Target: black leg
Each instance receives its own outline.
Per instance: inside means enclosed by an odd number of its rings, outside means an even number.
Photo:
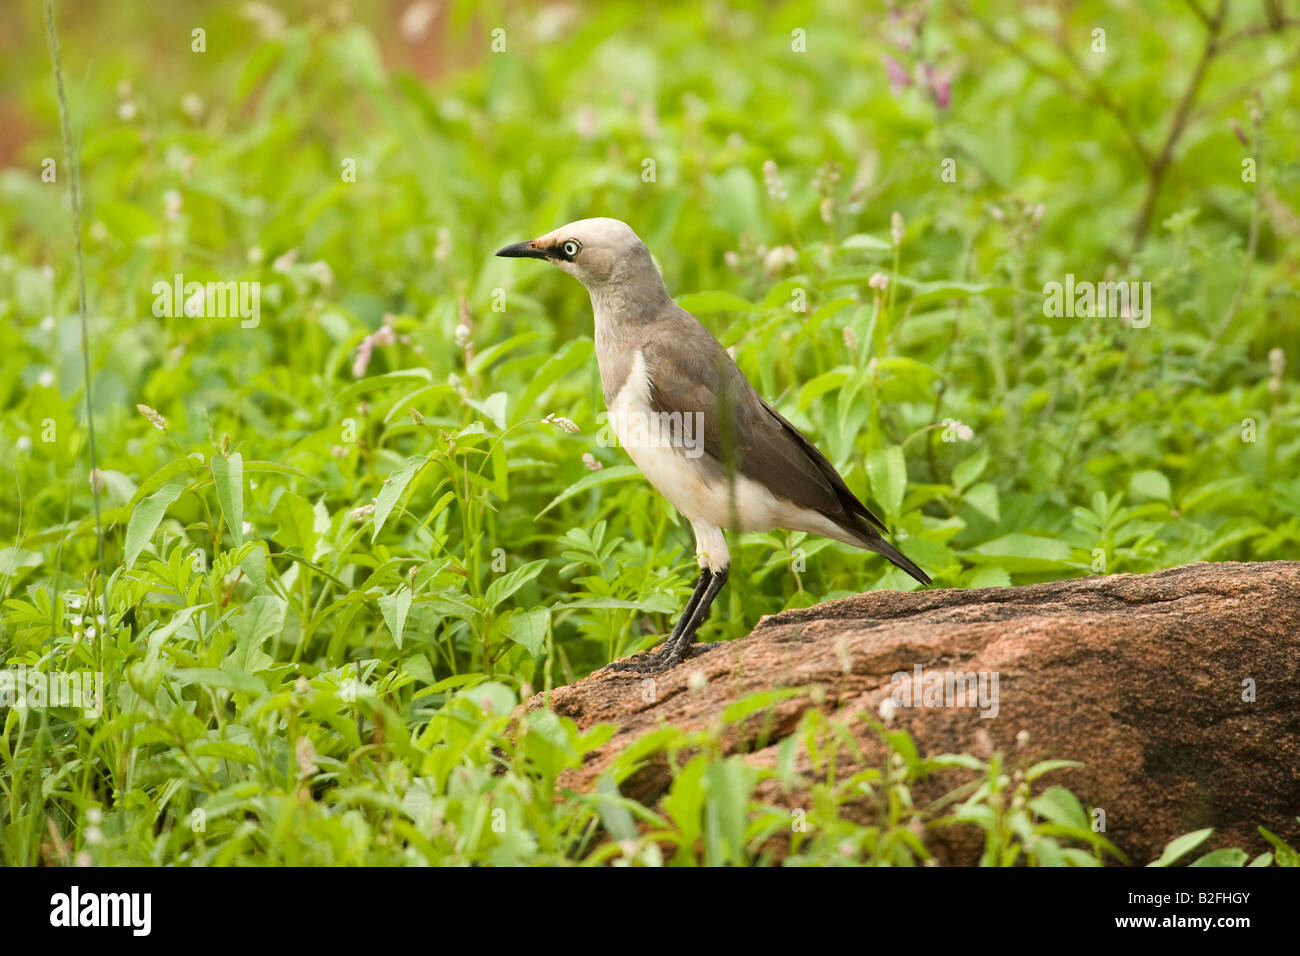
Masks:
[[[701,583],[707,582],[697,601],[693,597],[673,634],[665,643],[659,652],[643,660],[633,660],[622,664],[610,665],[610,669],[647,673],[659,673],[674,667],[691,654],[695,634],[708,615],[713,602],[729,577],[729,566],[713,572],[705,571],[701,578]],[[708,648],[701,646],[700,651]]]
[[[661,663],[662,670],[677,666],[687,655],[688,649],[692,647],[697,630],[707,618],[710,612],[712,603],[725,585],[729,577],[729,566],[715,571],[708,587],[694,611],[691,619],[686,628],[671,641],[666,658]]]
[[[658,651],[653,653],[647,652],[640,653],[622,662],[613,662],[605,668],[612,670],[639,670],[644,666],[657,664],[674,644],[689,622],[701,599],[707,590],[713,574],[709,569],[703,568],[694,589],[670,636],[665,640]]]
[[[670,643],[680,635],[707,590],[713,574],[709,569],[703,567],[694,589],[686,605],[673,630],[672,634],[665,643]]]

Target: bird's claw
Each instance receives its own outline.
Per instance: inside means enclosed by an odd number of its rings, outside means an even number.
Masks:
[[[670,640],[666,642],[656,652],[643,652],[626,659],[613,662],[605,667],[601,671],[651,674],[667,672],[689,658],[693,658],[719,646],[721,642],[705,643],[692,643],[674,642]]]

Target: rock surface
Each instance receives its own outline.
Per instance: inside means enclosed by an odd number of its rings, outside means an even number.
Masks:
[[[725,747],[759,765],[773,766],[778,742],[794,730],[806,708],[817,706],[856,729],[867,766],[878,766],[882,745],[856,714],[877,715],[899,685],[895,673],[961,672],[997,675],[996,708],[973,706],[899,707],[889,720],[911,732],[922,754],[1003,752],[1013,767],[1047,759],[1078,760],[1086,766],[1057,772],[1046,780],[1069,787],[1086,806],[1105,810],[1106,835],[1137,864],[1150,862],[1174,836],[1213,825],[1215,837],[1201,848],[1239,846],[1253,854],[1269,849],[1255,829],[1262,824],[1295,845],[1300,801],[1300,562],[1267,563],[1201,563],[1149,574],[1122,574],[1008,588],[868,593],[763,619],[750,635],[691,659],[647,684],[643,675],[600,673],[552,692],[551,707],[583,728],[609,722],[620,728],[610,741],[561,782],[577,790],[592,788],[615,754],[639,737],[665,723],[693,730],[718,725],[724,708],[747,694],[776,687],[810,688],[809,692],[775,705],[763,741],[730,734]],[[667,765],[654,762],[621,783],[625,794],[652,805],[671,782]],[[930,847],[942,863],[973,863],[979,846],[970,833]],[[791,807],[804,805],[805,794],[766,780],[759,791],[763,800]],[[838,771],[844,777],[858,769],[844,753]],[[540,694],[527,705],[545,706]]]

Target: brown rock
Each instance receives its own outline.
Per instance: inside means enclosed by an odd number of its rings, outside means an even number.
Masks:
[[[619,750],[665,722],[688,730],[720,725],[723,709],[746,694],[777,687],[819,688],[781,703],[764,715],[762,734],[729,728],[723,748],[763,767],[774,765],[777,743],[795,729],[804,711],[816,705],[855,729],[866,766],[880,766],[883,745],[856,714],[875,715],[899,684],[890,679],[898,672],[974,672],[997,676],[996,714],[981,718],[979,706],[898,707],[891,725],[908,729],[923,754],[1003,752],[1014,767],[1046,759],[1078,760],[1086,766],[1054,773],[1043,782],[1067,785],[1086,806],[1105,810],[1107,836],[1137,864],[1151,861],[1171,838],[1210,825],[1216,836],[1201,848],[1238,845],[1252,854],[1269,849],[1255,829],[1262,824],[1295,845],[1300,804],[1300,562],[1267,563],[1200,563],[1150,574],[1121,574],[1017,587],[870,593],[766,618],[746,637],[691,659],[647,685],[642,675],[599,673],[553,692],[551,706],[584,728],[607,722],[619,726],[613,739],[561,782],[577,790],[590,789]],[[652,805],[671,782],[662,760],[622,782],[624,794]],[[930,847],[942,862],[971,863],[978,859],[978,843],[957,832]],[[805,795],[770,780],[759,786],[762,800],[800,807]],[[842,777],[859,770],[844,752],[838,770]],[[1247,681],[1254,684],[1254,702],[1243,699]],[[544,706],[539,694],[527,706]]]

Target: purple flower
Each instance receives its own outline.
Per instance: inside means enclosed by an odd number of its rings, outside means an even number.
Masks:
[[[948,109],[951,99],[951,87],[954,71],[950,70],[941,71],[930,69],[928,73],[929,86],[937,106],[942,109]]]
[[[918,66],[917,73],[917,83],[928,90],[937,106],[942,109],[948,109],[951,99],[951,87],[954,71],[950,69],[941,71],[927,63],[923,63]]]
[[[889,54],[882,54],[892,93],[896,96],[906,87],[912,85],[912,80],[903,66]]]

